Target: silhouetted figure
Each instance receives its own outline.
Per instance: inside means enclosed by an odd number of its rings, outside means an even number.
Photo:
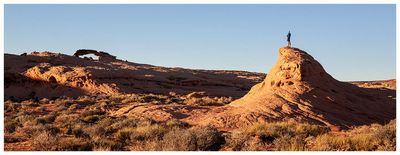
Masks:
[[[288,32],[287,37],[288,47],[291,47],[291,40],[290,42],[291,34],[289,30],[289,34]]]

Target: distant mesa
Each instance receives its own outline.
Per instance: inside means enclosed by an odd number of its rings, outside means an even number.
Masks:
[[[76,51],[73,56],[78,57],[89,54],[93,54],[97,56],[98,56],[100,62],[101,61],[107,61],[116,59],[116,56],[111,55],[108,53],[102,51],[98,51],[89,49],[80,49]]]

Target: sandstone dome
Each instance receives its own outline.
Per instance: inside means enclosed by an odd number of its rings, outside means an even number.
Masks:
[[[335,79],[325,71],[321,64],[306,52],[296,48],[284,47],[279,49],[278,61],[269,72],[263,82],[257,84],[243,97],[229,104],[228,108],[208,118],[210,124],[221,125],[228,128],[234,128],[260,121],[278,121],[291,120],[316,124],[346,128],[356,125],[360,125],[376,123],[385,123],[396,117],[395,94],[391,93],[383,89],[371,89],[361,88],[345,82],[341,82]]]

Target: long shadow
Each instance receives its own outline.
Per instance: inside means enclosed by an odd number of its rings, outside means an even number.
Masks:
[[[322,88],[315,88],[319,93],[310,92],[302,95],[301,98],[307,98],[312,103],[313,111],[319,114],[325,114],[324,117],[335,125],[338,125],[344,128],[350,127],[354,125],[369,125],[375,123],[385,124],[396,118],[396,90],[394,90],[383,88],[364,88],[345,82],[341,82],[341,87],[346,89],[336,90],[325,90]],[[313,97],[314,94],[319,94],[318,98]]]
[[[4,77],[5,88],[4,95],[4,100],[8,100],[8,99],[16,101],[20,101],[27,100],[31,99],[38,100],[42,98],[55,99],[63,96],[68,97],[74,98],[85,95],[86,92],[78,88],[71,87],[58,84],[59,83],[54,83],[46,81],[36,80],[17,73],[13,73],[5,72]]]

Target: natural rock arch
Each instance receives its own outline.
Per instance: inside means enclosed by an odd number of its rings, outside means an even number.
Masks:
[[[73,56],[78,57],[83,55],[92,54],[98,56],[98,59],[101,61],[108,60],[112,60],[116,59],[116,56],[111,55],[108,53],[102,51],[98,51],[89,49],[80,49],[76,51]]]

